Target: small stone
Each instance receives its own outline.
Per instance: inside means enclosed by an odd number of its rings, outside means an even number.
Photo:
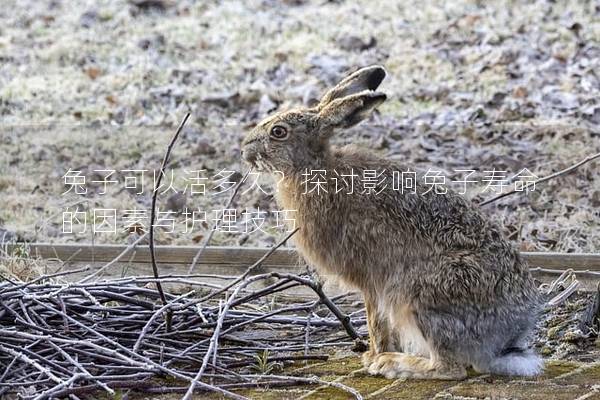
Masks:
[[[138,47],[144,50],[146,50],[150,47],[151,43],[151,40],[147,38],[142,38],[144,39],[139,40],[137,46],[138,44]]]
[[[156,49],[163,47],[166,43],[166,39],[164,35],[162,34],[155,34],[155,35],[151,37],[143,38],[139,40],[137,44],[141,49],[146,50],[147,50],[152,47],[153,48],[158,48]]]
[[[238,246],[242,246],[246,243],[249,238],[249,235],[247,234],[243,234],[238,240]]]
[[[574,22],[568,29],[574,32],[576,36],[579,36],[580,33],[583,28],[582,24],[578,22]]]

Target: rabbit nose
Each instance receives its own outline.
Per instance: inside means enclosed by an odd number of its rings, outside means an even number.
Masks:
[[[242,159],[251,164],[254,164],[256,160],[256,152],[252,151],[248,151],[248,149],[241,149],[241,153]]]

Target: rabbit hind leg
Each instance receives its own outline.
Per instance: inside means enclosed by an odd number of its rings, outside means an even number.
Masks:
[[[396,333],[401,346],[394,351],[384,352],[376,355],[369,366],[369,373],[374,375],[379,374],[391,379],[402,377],[424,379],[462,379],[466,377],[466,368],[449,355],[445,356],[433,346],[431,341],[425,338],[416,320],[414,310],[407,305],[395,307],[394,312],[390,314],[390,323]]]
[[[368,367],[371,363],[376,355],[385,352],[391,352],[399,350],[395,346],[389,321],[378,305],[377,300],[367,296],[365,296],[365,300],[369,338],[369,350],[362,354],[362,362],[365,367]]]
[[[371,375],[382,375],[389,379],[400,378],[433,379],[447,380],[464,379],[467,375],[465,366],[450,361],[419,356],[395,352],[387,352],[376,355],[368,370]]]

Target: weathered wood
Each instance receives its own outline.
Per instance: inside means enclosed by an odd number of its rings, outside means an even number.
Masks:
[[[28,245],[29,255],[49,259],[57,259],[62,261],[83,262],[109,262],[125,250],[127,246],[122,245],[58,244],[37,243]],[[198,263],[208,265],[219,265],[223,264],[235,266],[251,265],[263,256],[269,248],[226,247],[207,247]],[[155,246],[157,262],[165,264],[190,264],[200,247],[188,246]],[[262,264],[266,266],[290,266],[301,265],[301,260],[294,249],[278,249]],[[143,263],[151,263],[149,247],[145,245],[138,245],[130,253],[122,258],[122,262]],[[11,244],[7,246],[8,252],[12,252],[18,245]]]
[[[521,253],[531,267],[543,267],[549,269],[566,269],[571,268],[574,270],[595,270],[600,271],[600,254],[590,253],[567,253],[545,252],[523,252]]]
[[[112,260],[128,246],[122,245],[53,244],[42,243],[28,244],[29,253],[33,256],[78,262],[107,262]],[[576,271],[593,270],[600,271],[600,254],[540,252],[525,252],[521,253],[531,267],[542,267],[548,269],[564,269],[571,268]],[[246,266],[254,263],[269,249],[254,247],[208,247],[202,255],[199,264],[210,265]],[[157,261],[164,264],[190,264],[198,250],[196,246],[156,246]],[[293,248],[277,249],[265,262],[264,266],[293,267],[303,265],[302,259]],[[129,255],[125,256],[123,260],[139,263],[150,263],[150,253],[147,245],[135,247]],[[16,247],[24,245],[12,244],[7,246],[7,251],[12,252]]]

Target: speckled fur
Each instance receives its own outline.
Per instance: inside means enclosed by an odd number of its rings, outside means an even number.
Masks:
[[[317,267],[321,274],[330,275],[363,292],[365,298],[371,349],[363,355],[363,361],[371,373],[388,377],[443,378],[461,378],[465,376],[465,367],[472,365],[477,371],[524,375],[536,375],[541,367],[540,359],[526,346],[529,334],[535,322],[540,300],[527,267],[517,250],[502,236],[499,227],[461,196],[449,190],[445,195],[428,192],[418,181],[417,194],[392,190],[390,186],[378,194],[365,194],[360,180],[355,181],[354,194],[338,193],[304,193],[302,172],[320,169],[328,171],[328,187],[333,188],[330,172],[362,174],[364,170],[385,171],[388,181],[392,182],[392,171],[407,171],[409,166],[383,159],[353,145],[337,148],[329,145],[329,138],[336,131],[356,124],[386,98],[383,93],[375,91],[385,76],[384,68],[373,66],[358,70],[324,95],[320,104],[314,108],[286,111],[270,117],[258,124],[243,142],[243,157],[261,170],[284,172],[285,178],[279,182],[277,201],[281,209],[296,209],[296,225],[302,227],[295,238],[297,246],[307,261]],[[288,131],[288,137],[279,141],[270,136],[271,128],[277,124]]]

